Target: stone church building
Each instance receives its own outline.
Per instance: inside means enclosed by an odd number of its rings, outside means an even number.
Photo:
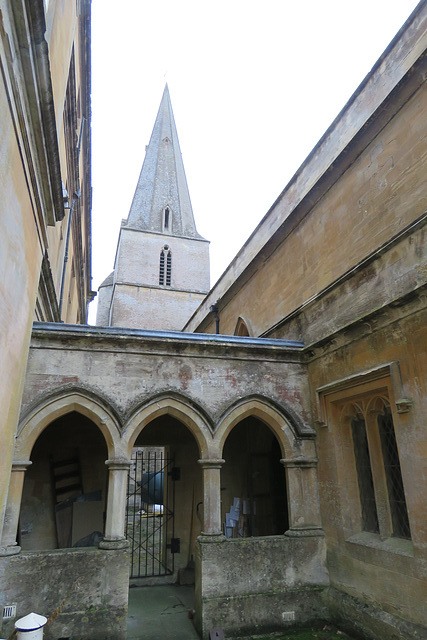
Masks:
[[[0,283],[1,343],[0,589],[1,636],[8,637],[15,619],[33,611],[49,616],[58,607],[57,616],[45,633],[47,638],[125,638],[129,584],[195,583],[195,626],[204,640],[212,628],[223,628],[227,638],[329,620],[362,637],[383,640],[427,637],[426,392],[426,268],[425,229],[427,203],[426,86],[427,4],[420,3],[211,290],[209,280],[209,244],[196,229],[168,88],[164,92],[128,217],[122,221],[113,271],[100,286],[96,327],[87,325],[87,306],[91,299],[90,50],[90,0],[0,0],[0,258],[3,269]]]

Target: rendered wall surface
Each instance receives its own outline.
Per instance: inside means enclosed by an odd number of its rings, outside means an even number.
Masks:
[[[103,330],[93,327],[75,332],[69,325],[61,336],[61,326],[57,324],[54,332],[41,330],[38,338],[35,333],[28,364],[21,417],[27,416],[29,410],[52,395],[70,392],[74,389],[84,390],[99,397],[125,420],[135,408],[159,393],[181,394],[197,403],[215,420],[233,403],[252,394],[259,394],[289,407],[305,426],[309,421],[309,396],[305,368],[299,361],[298,349],[285,352],[254,347],[228,347],[220,345],[194,344],[172,338],[147,338],[142,334],[120,334],[117,329]]]
[[[14,132],[2,75],[0,81],[0,156],[3,166],[10,167],[11,173],[0,171],[0,267],[2,275],[0,286],[0,316],[2,328],[0,342],[0,369],[4,374],[0,392],[0,407],[2,418],[0,430],[0,444],[3,462],[0,466],[0,530],[2,526],[13,450],[14,437],[18,418],[32,322],[32,310],[34,306],[43,248],[33,239],[38,235],[20,157],[18,144]]]
[[[85,48],[88,34],[78,29],[76,4],[75,0],[60,3],[52,2],[46,15],[43,1],[30,3],[20,11],[12,11],[9,3],[0,2],[0,60],[2,71],[0,82],[0,242],[0,317],[2,329],[0,341],[0,369],[3,375],[3,383],[0,392],[2,465],[0,471],[0,540],[3,526],[13,450],[13,441],[16,431],[33,317],[59,320],[57,307],[63,265],[66,230],[62,198],[61,179],[66,183],[67,175],[62,118],[73,40],[78,67],[77,86],[87,81],[84,70],[86,62],[81,63],[81,48]],[[63,296],[68,300],[63,317],[75,319],[86,317],[87,282],[83,285],[71,277],[71,265],[78,246],[76,229],[69,248],[69,260]],[[83,215],[86,234],[90,213],[86,207]],[[87,242],[82,239],[88,258],[90,254]],[[87,266],[82,269],[88,275]],[[82,4],[82,15],[86,9]]]

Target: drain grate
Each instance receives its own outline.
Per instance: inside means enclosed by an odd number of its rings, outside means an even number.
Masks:
[[[282,612],[282,620],[285,621],[295,621],[295,611],[289,611],[285,612]]]
[[[16,605],[7,605],[3,607],[3,611],[2,618],[4,619],[8,619],[16,617]]]

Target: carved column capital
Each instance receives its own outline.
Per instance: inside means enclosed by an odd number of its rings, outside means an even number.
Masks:
[[[198,460],[198,464],[204,469],[221,469],[226,460],[218,458],[216,459],[202,459]]]
[[[131,463],[132,463],[130,459],[124,458],[119,458],[115,459],[109,459],[104,462],[107,466],[109,470],[123,470],[127,471],[130,469]]]
[[[13,461],[11,471],[14,472],[25,472],[30,465],[32,465],[32,461],[30,460],[25,460],[23,461]]]
[[[286,468],[312,468],[317,466],[318,462],[317,458],[285,458],[280,460],[281,464]]]

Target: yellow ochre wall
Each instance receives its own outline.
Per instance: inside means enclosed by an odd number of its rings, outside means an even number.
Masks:
[[[32,20],[25,19],[6,2],[0,1],[0,104],[0,318],[0,370],[3,376],[0,391],[0,446],[2,462],[0,466],[0,539],[5,515],[5,507],[29,344],[32,320],[60,320],[57,311],[60,292],[69,212],[63,212],[54,205],[52,194],[61,182],[68,183],[63,120],[64,104],[73,46],[76,70],[76,95],[86,100],[90,77],[87,66],[89,6],[87,2],[79,3],[75,0],[50,0],[44,19],[45,4],[40,0],[26,4],[23,11],[32,12]],[[69,254],[65,279],[62,321],[85,322],[87,304],[90,298],[90,247],[88,241],[90,225],[90,182],[90,172],[87,168],[87,158],[90,151],[90,128],[88,124],[80,160],[81,197],[78,214],[82,221],[70,235]],[[43,255],[50,270],[49,280],[53,284],[45,295],[41,295],[39,285]],[[34,67],[47,61],[51,76],[46,79],[34,72]],[[34,23],[43,24],[45,41],[39,42],[31,30]],[[46,147],[52,150],[52,163],[48,168],[48,176],[42,169]],[[48,119],[55,114],[56,135],[50,135]],[[54,106],[49,112],[45,96],[46,91],[53,94]],[[77,281],[71,278],[73,259]],[[26,65],[31,56],[35,65]],[[21,45],[24,40],[28,44],[28,50]],[[77,262],[85,264],[77,270]]]

